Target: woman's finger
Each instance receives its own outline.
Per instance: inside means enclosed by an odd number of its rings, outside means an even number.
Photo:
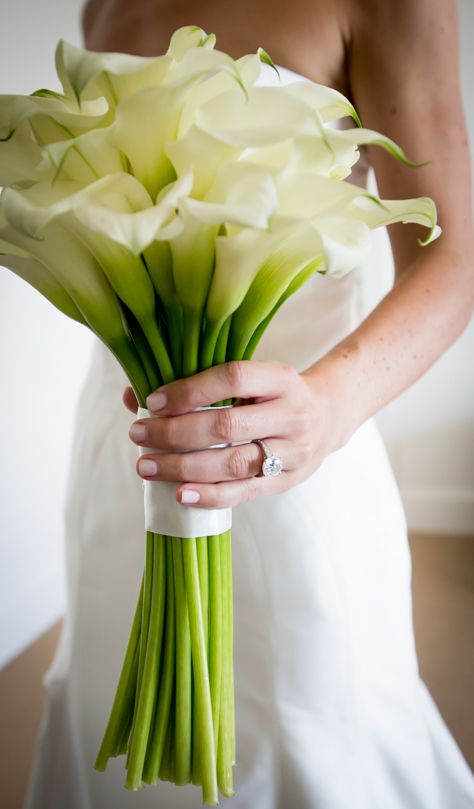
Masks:
[[[160,415],[175,415],[187,413],[197,408],[230,398],[250,398],[269,399],[284,395],[288,389],[291,376],[296,376],[296,371],[289,366],[275,362],[259,362],[251,360],[229,362],[214,367],[187,378],[170,383],[160,388],[147,398],[147,409]]]
[[[138,402],[132,388],[127,386],[124,391],[122,399],[126,407],[134,414],[136,414],[138,409]]]
[[[137,462],[137,471],[143,478],[155,480],[212,483],[252,477],[262,474],[263,451],[256,443],[246,443],[234,447],[192,452],[154,455],[148,454],[141,456]],[[272,452],[278,455],[287,471],[299,465],[301,453],[295,445],[288,441],[273,438],[268,440]]]
[[[242,442],[273,435],[283,437],[295,431],[297,415],[292,411],[290,413],[283,399],[270,402],[225,409],[216,409],[166,418],[162,417],[137,420],[130,428],[130,438],[139,445],[147,448],[172,451],[205,449],[217,444]]]
[[[181,505],[188,505],[205,508],[226,508],[235,506],[242,502],[252,500],[262,496],[276,494],[289,488],[297,482],[295,471],[289,471],[274,477],[251,477],[244,479],[225,482],[201,484],[193,483],[184,484],[177,489],[176,498]]]

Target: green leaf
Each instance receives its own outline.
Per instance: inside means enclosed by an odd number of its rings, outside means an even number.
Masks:
[[[257,52],[259,59],[262,63],[266,64],[273,68],[276,72],[280,81],[281,79],[280,72],[270,56],[263,48],[259,47]]]

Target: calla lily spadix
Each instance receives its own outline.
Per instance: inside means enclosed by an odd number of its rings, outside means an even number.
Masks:
[[[215,36],[193,25],[175,31],[165,54],[147,58],[127,54],[90,52],[60,41],[55,61],[63,92],[41,89],[28,96],[0,96],[0,262],[48,298],[60,311],[91,329],[110,349],[129,376],[144,418],[146,397],[159,385],[228,360],[250,359],[264,332],[285,301],[319,272],[336,280],[365,260],[371,249],[370,230],[398,221],[427,227],[426,244],[440,236],[435,206],[431,199],[382,200],[347,181],[364,145],[378,146],[406,165],[413,166],[400,147],[384,135],[362,127],[354,106],[339,92],[304,79],[273,87],[258,86],[262,62],[275,67],[264,49],[235,59],[215,48]],[[102,771],[111,757],[126,754],[126,788],[133,789],[162,780],[201,785],[204,804],[233,794],[232,770],[235,760],[232,648],[232,592],[230,511],[184,509],[175,502],[173,484],[145,482],[146,564],[136,612],[111,714],[95,765]],[[334,127],[342,118],[351,128]]]

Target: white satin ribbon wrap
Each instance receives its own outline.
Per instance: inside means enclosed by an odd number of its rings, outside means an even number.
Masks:
[[[144,497],[145,527],[147,531],[176,537],[187,538],[218,535],[231,528],[232,520],[232,508],[219,509],[197,508],[190,506],[184,506],[177,502],[176,497],[177,484],[163,481],[144,481]],[[138,419],[150,418],[154,415],[144,408],[139,408],[137,412]],[[151,453],[158,454],[159,450],[140,447],[139,451],[140,455]]]

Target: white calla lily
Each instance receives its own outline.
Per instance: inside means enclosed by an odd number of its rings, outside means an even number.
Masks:
[[[250,227],[243,228],[232,236],[216,236],[216,250],[215,269],[206,305],[206,318],[211,324],[221,323],[238,308],[248,291],[249,287],[265,260],[282,240],[284,236],[278,232],[258,231]]]
[[[71,211],[78,220],[69,219],[69,227],[77,229],[80,223],[92,233],[96,232],[121,245],[137,255],[157,237],[160,231],[162,239],[174,236],[181,227],[181,222],[174,216],[181,197],[189,193],[192,185],[192,175],[188,174],[163,189],[155,206],[144,187],[131,175],[121,172],[100,179],[84,188],[76,181],[59,180],[53,187],[50,183],[39,183],[26,190],[4,189],[1,196],[2,209],[9,223],[21,232],[34,238],[41,238],[42,231],[49,222]]]
[[[11,137],[13,133],[24,121],[29,120],[38,138],[44,143],[71,138],[86,130],[104,125],[109,110],[106,98],[98,98],[85,102],[79,110],[74,101],[46,90],[27,96],[0,95],[0,142],[6,140]]]
[[[386,226],[397,222],[418,224],[429,229],[428,236],[420,243],[426,245],[437,239],[441,234],[441,229],[437,222],[437,216],[436,207],[432,199],[426,197],[404,200],[381,200],[369,194],[363,194],[353,199],[347,212],[348,216],[359,219],[364,222],[371,228]]]
[[[159,83],[163,80],[172,61],[171,57],[162,56],[156,57],[143,57],[130,54],[88,51],[61,40],[56,50],[56,69],[66,96],[74,99],[82,107],[85,99],[104,96],[113,108],[120,99],[144,87]]]
[[[121,173],[103,179],[79,195],[73,209],[75,214],[81,223],[92,231],[103,234],[138,255],[157,238],[164,240],[175,236],[182,229],[182,223],[175,213],[180,204],[180,200],[190,192],[192,185],[192,176],[190,172],[162,189],[155,205],[146,191],[140,183],[128,174]]]
[[[268,171],[251,163],[237,162],[223,166],[203,200],[198,200],[191,198],[183,199],[182,204],[196,219],[213,224],[232,224],[242,226],[252,226],[258,229],[268,227],[269,218],[277,209],[277,194],[273,177]]]
[[[200,198],[205,196],[214,181],[217,171],[225,164],[234,162],[243,151],[241,147],[235,147],[224,143],[193,124],[181,139],[169,142],[165,146],[165,152],[171,162],[178,177],[183,174],[192,170],[194,179],[192,193],[193,197]]]
[[[337,120],[346,117],[350,117],[360,126],[360,119],[354,107],[348,99],[340,92],[332,88],[307,80],[300,80],[284,85],[282,89],[285,94],[301,101],[309,108],[317,112],[323,122],[328,122]]]
[[[341,277],[365,262],[371,251],[370,227],[361,220],[348,220],[344,215],[336,216],[323,217],[312,220],[312,226],[319,236],[321,244],[321,251],[322,259],[321,272],[336,277]]]
[[[41,148],[34,139],[31,127],[28,121],[24,121],[12,133],[11,137],[0,142],[0,186],[12,186],[39,179],[48,173],[48,166],[42,165],[42,153]]]
[[[176,139],[178,124],[184,102],[199,77],[192,77],[175,86],[160,86],[148,88],[125,99],[118,107],[114,136],[114,142],[130,162],[131,172],[144,185],[151,197],[155,198],[159,191],[176,177],[176,173],[165,151],[166,144]]]
[[[43,166],[52,166],[54,170],[54,182],[60,177],[69,180],[75,180],[84,185],[91,183],[103,176],[123,171],[125,167],[125,159],[113,142],[114,127],[110,126],[99,129],[93,129],[72,139],[64,140],[49,144],[42,149]]]
[[[211,49],[215,47],[216,38],[214,34],[208,34],[198,26],[183,26],[176,30],[171,36],[166,55],[177,61],[181,60],[190,49],[200,48],[206,48]]]
[[[227,144],[239,147],[256,147],[274,144],[299,134],[318,134],[319,128],[308,105],[284,92],[285,88],[273,87],[250,87],[246,98],[238,88],[234,88],[218,95],[199,107],[196,114],[196,123],[204,131]]]
[[[322,253],[323,249],[321,235],[308,223],[302,223],[288,231],[283,227],[282,236],[272,248],[256,272],[241,303],[233,316],[229,336],[229,350],[232,356],[243,357],[247,346],[259,324],[269,316],[290,284],[302,270],[311,265],[312,272],[321,271],[323,267]]]

